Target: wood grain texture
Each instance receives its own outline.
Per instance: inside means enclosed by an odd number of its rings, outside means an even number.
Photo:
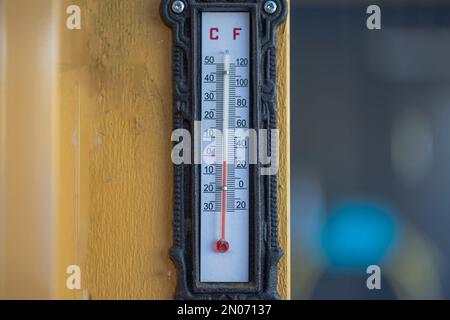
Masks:
[[[78,4],[82,9],[82,29],[77,31],[65,31],[62,35],[61,91],[62,105],[67,112],[61,112],[63,136],[60,147],[70,154],[66,159],[63,153],[61,177],[67,177],[70,182],[65,184],[65,190],[70,199],[61,202],[61,207],[65,209],[65,218],[61,218],[61,230],[72,229],[72,233],[61,232],[60,236],[66,238],[62,243],[70,243],[73,237],[76,244],[70,246],[70,253],[61,258],[60,268],[64,267],[72,259],[83,266],[83,286],[93,299],[152,299],[171,298],[174,292],[175,280],[174,269],[168,255],[171,244],[171,221],[172,201],[170,143],[172,117],[171,84],[171,43],[170,32],[161,21],[159,15],[159,1],[140,0],[128,1],[115,0],[101,1],[66,1],[66,4]]]
[[[69,4],[78,4],[82,9],[82,29],[76,31],[60,30],[60,63],[58,72],[59,118],[59,196],[58,233],[57,296],[63,298],[86,298],[88,293],[92,299],[172,299],[175,289],[175,269],[167,254],[172,244],[172,171],[170,138],[172,127],[172,96],[171,31],[160,21],[158,0],[82,0],[74,1],[64,0],[61,4],[63,13]],[[279,265],[279,291],[284,299],[290,298],[289,242],[289,29],[287,25],[278,30],[278,121],[281,132],[279,194],[280,242],[285,254]],[[65,269],[70,263],[82,266],[82,285],[85,293],[69,291],[65,288]],[[60,23],[66,25],[64,13]]]
[[[277,116],[277,121],[279,130],[279,160],[278,193],[279,238],[280,244],[284,254],[279,263],[278,271],[278,290],[282,299],[290,299],[291,295],[290,250],[290,36],[289,19],[290,15],[288,14],[287,22],[278,29],[277,34]]]

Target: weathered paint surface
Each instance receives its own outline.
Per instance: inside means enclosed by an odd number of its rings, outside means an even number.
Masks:
[[[70,181],[66,186],[69,195],[77,195],[68,202],[61,202],[65,216],[62,221],[71,232],[71,236],[63,232],[62,252],[67,241],[75,240],[72,255],[76,263],[81,264],[83,272],[83,286],[93,299],[135,298],[140,299],[171,298],[174,290],[174,268],[167,253],[171,245],[171,219],[172,201],[170,144],[171,126],[171,40],[169,31],[160,20],[157,1],[89,1],[77,2],[82,9],[82,29],[77,31],[66,31],[62,34],[61,97],[67,112],[61,112],[61,129],[65,134],[60,146],[68,151],[61,153],[66,170],[62,172],[62,184],[67,174]],[[60,265],[62,272],[64,266],[70,263],[70,255]]]

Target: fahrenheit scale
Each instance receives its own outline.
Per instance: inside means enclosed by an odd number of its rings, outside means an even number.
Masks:
[[[249,282],[249,173],[248,148],[249,104],[250,99],[249,90],[249,35],[250,29],[249,14],[245,12],[223,14],[219,13],[203,12],[202,17],[202,123],[201,130],[203,135],[202,144],[203,155],[201,177],[202,193],[201,191],[200,277],[202,282]]]
[[[209,0],[162,0],[161,13],[166,22],[173,30],[173,78],[174,104],[173,115],[175,131],[182,130],[190,134],[192,145],[190,150],[179,149],[177,144],[190,146],[186,133],[174,140],[176,153],[183,156],[183,161],[174,165],[174,199],[173,228],[174,244],[170,254],[177,267],[177,299],[277,299],[277,264],[282,254],[278,241],[277,174],[264,175],[266,163],[259,160],[260,150],[269,155],[274,148],[260,144],[260,133],[269,132],[266,141],[272,142],[272,130],[276,130],[276,53],[275,29],[287,16],[287,5],[285,0],[235,0],[231,1]]]

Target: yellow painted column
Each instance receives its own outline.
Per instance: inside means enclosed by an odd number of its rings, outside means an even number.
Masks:
[[[64,6],[77,3],[82,10],[82,30],[64,30],[61,34],[61,63],[59,72],[61,135],[61,184],[63,192],[60,204],[60,262],[58,270],[58,293],[68,295],[65,286],[65,266],[76,263],[82,267],[82,286],[93,299],[170,299],[173,295],[175,284],[174,268],[168,254],[172,239],[171,221],[172,206],[171,128],[172,124],[171,59],[171,34],[159,18],[159,1],[93,1],[65,1]]]
[[[0,168],[6,177],[0,177],[0,188],[4,202],[0,208],[1,230],[6,230],[5,245],[0,247],[0,257],[6,257],[0,268],[0,277],[4,288],[2,296],[77,299],[172,299],[175,290],[176,274],[168,253],[172,243],[172,164],[170,159],[172,122],[172,40],[170,31],[159,17],[159,0],[42,0],[38,1],[14,0],[0,0],[6,9],[7,21],[3,30],[8,34],[6,57],[0,56],[1,66],[7,65],[0,88],[7,93],[0,99],[1,141]],[[284,299],[290,298],[289,245],[289,29],[287,23],[278,30],[278,122],[280,129],[279,205],[280,241],[284,254],[279,266],[279,292]],[[82,290],[68,290],[66,286],[66,268],[71,265],[80,265]],[[66,29],[66,7],[77,4],[81,9],[81,30]],[[20,67],[27,72],[26,76],[13,73]],[[30,37],[29,41],[13,35],[18,32]],[[27,19],[12,19],[20,14]]]
[[[279,238],[281,248],[283,249],[284,255],[280,261],[278,271],[278,290],[282,299],[290,299],[291,295],[291,275],[290,268],[291,264],[290,253],[291,248],[290,241],[290,30],[290,14],[288,14],[287,21],[284,25],[280,26],[277,32],[277,96],[277,122],[280,133],[279,137],[280,141],[279,151],[278,194]]]
[[[1,46],[0,65],[1,90],[0,103],[0,193],[0,297],[12,299],[21,298],[27,299],[42,298],[51,298],[53,290],[53,275],[55,256],[54,248],[56,241],[54,234],[56,191],[55,186],[56,174],[54,157],[55,153],[55,138],[58,133],[55,129],[55,115],[56,71],[58,39],[53,0],[45,0],[33,2],[23,0],[4,0],[0,2],[1,12],[0,42]]]
[[[0,300],[6,296],[5,290],[6,262],[6,238],[5,234],[6,230],[5,203],[6,198],[5,191],[6,184],[5,177],[5,156],[4,156],[6,149],[6,97],[6,74],[5,70],[6,64],[6,48],[5,11],[5,7],[4,0],[0,0]]]

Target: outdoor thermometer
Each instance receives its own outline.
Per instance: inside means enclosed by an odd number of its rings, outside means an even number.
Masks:
[[[174,163],[174,245],[170,254],[177,267],[178,284],[176,297],[182,299],[277,299],[277,265],[282,253],[278,243],[277,180],[276,170],[264,170],[275,162],[276,120],[276,28],[286,18],[287,6],[284,0],[254,1],[178,0],[163,0],[161,7],[162,17],[173,30],[174,126],[172,159]]]

